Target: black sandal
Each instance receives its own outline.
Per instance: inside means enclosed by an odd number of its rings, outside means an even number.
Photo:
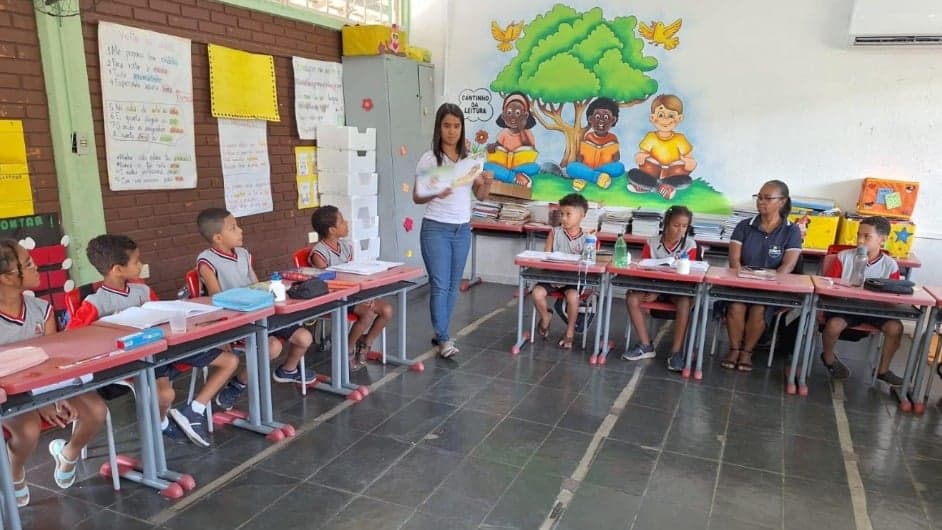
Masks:
[[[720,366],[725,369],[733,370],[736,369],[740,355],[739,353],[734,356],[734,352],[739,352],[740,352],[740,348],[730,348],[728,356],[720,362]]]
[[[746,350],[741,350],[740,358],[737,365],[737,371],[748,373],[753,371],[753,366],[751,360],[753,352]]]
[[[538,324],[537,329],[539,336],[543,338],[543,340],[547,340],[550,331],[550,327],[552,322],[552,317],[547,321],[545,327],[542,316]]]

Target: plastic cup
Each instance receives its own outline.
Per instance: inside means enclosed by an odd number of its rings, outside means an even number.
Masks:
[[[185,311],[172,311],[169,322],[171,333],[175,334],[185,333],[187,329],[187,320]]]

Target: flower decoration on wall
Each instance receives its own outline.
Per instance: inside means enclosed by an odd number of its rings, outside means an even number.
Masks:
[[[364,98],[361,103],[361,107],[367,112],[370,112],[373,108],[374,107],[373,100],[370,98]]]

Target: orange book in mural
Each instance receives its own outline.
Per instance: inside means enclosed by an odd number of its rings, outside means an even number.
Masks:
[[[619,154],[619,144],[616,139],[602,145],[598,145],[590,142],[584,141],[580,143],[580,153],[583,163],[590,167],[596,168],[615,160],[615,155]]]

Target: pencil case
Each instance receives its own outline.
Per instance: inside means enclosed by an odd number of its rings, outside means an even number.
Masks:
[[[212,305],[227,309],[244,312],[253,311],[272,306],[274,302],[273,295],[269,292],[245,287],[231,289],[218,293],[212,296]]]
[[[135,333],[118,338],[116,342],[117,347],[127,351],[163,339],[164,334],[161,328],[150,328]]]

